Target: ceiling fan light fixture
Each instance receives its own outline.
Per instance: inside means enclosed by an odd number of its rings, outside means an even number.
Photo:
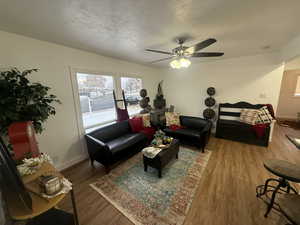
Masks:
[[[191,61],[183,57],[179,59],[175,59],[170,62],[170,66],[174,69],[186,68],[190,66],[191,62]]]
[[[180,61],[181,68],[182,67],[186,68],[190,66],[191,62],[190,60],[185,58],[181,58]]]
[[[170,62],[170,66],[174,69],[180,69],[181,67],[180,61],[176,59],[175,59]]]
[[[201,50],[215,43],[217,40],[213,38],[210,38],[198,43],[193,46],[190,47],[183,45],[186,40],[186,38],[179,38],[178,41],[179,46],[174,48],[170,51],[165,51],[150,49],[146,49],[146,51],[168,55],[169,55],[169,57],[153,61],[150,63],[156,63],[164,61],[174,59],[170,62],[170,66],[175,69],[186,68],[190,66],[192,62],[188,59],[190,58],[211,57],[219,57],[224,55],[224,53],[222,52],[198,52]]]

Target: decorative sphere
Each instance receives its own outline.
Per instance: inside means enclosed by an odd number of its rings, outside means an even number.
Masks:
[[[141,89],[140,92],[140,96],[144,98],[145,97],[147,96],[147,90],[145,89]]]
[[[209,108],[208,108],[203,111],[203,115],[205,119],[213,119],[215,117],[215,113],[214,110],[213,110]]]
[[[207,89],[207,93],[210,97],[211,96],[215,95],[216,91],[214,87],[210,87]]]
[[[141,99],[139,103],[141,107],[142,108],[146,108],[147,107],[149,102],[149,98],[144,98],[142,99]]]
[[[210,97],[209,97],[205,99],[205,104],[207,107],[211,107],[215,105],[216,102],[214,98]]]

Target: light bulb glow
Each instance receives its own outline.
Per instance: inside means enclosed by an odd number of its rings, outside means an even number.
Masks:
[[[191,61],[183,57],[179,59],[175,59],[170,62],[170,66],[175,69],[186,68],[190,66],[191,62]]]
[[[189,60],[185,58],[181,58],[180,61],[181,67],[182,67],[186,68],[190,66],[191,63],[190,60]]]
[[[175,69],[179,69],[181,66],[180,61],[176,59],[172,61],[171,60],[170,66]]]

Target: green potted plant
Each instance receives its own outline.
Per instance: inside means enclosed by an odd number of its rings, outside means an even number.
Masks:
[[[43,130],[43,123],[47,120],[50,115],[54,115],[56,112],[55,108],[53,107],[53,103],[60,103],[56,96],[48,93],[51,88],[38,83],[33,83],[28,80],[27,76],[34,72],[38,72],[38,69],[32,69],[21,71],[16,68],[12,68],[5,71],[0,71],[0,136],[7,136],[7,131],[10,124],[14,122],[25,121],[32,121],[34,128],[37,133],[41,133]]]

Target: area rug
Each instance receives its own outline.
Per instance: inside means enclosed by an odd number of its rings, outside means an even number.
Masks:
[[[149,167],[147,172],[144,172],[141,152],[123,163],[106,175],[96,181],[91,186],[115,207],[136,225],[182,225],[190,207],[196,190],[199,185],[199,182],[210,157],[211,151],[206,150],[205,153],[181,147],[179,153],[179,158],[172,161],[162,170],[162,178],[158,178],[157,170]]]
[[[299,150],[300,148],[300,138],[298,138],[288,135],[285,136],[288,138]]]

